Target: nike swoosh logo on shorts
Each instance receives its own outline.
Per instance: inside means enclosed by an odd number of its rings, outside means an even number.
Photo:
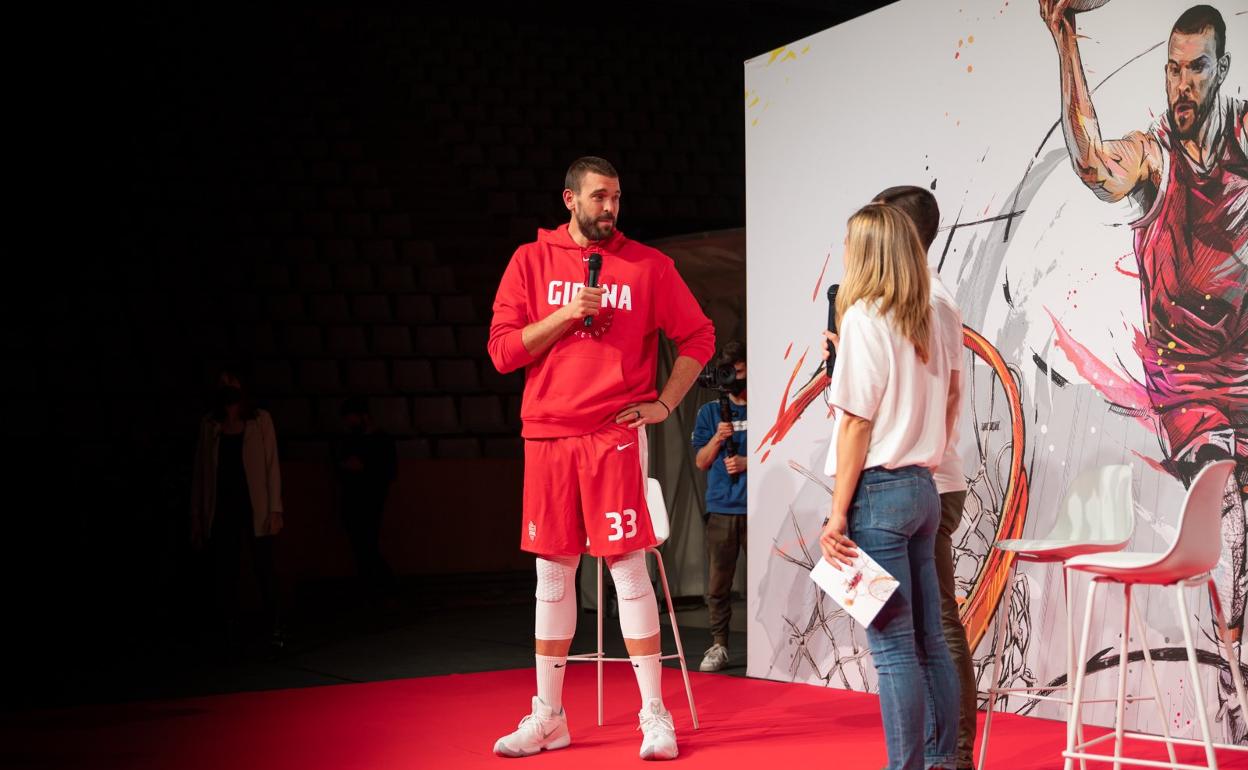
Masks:
[[[622,451],[627,448],[633,445],[634,442],[630,442],[630,443],[622,445],[617,445],[617,451]]]

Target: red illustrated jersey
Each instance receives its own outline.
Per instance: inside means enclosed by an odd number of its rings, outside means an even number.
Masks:
[[[584,248],[575,243],[566,224],[553,231],[539,230],[537,241],[521,246],[510,259],[494,301],[488,351],[496,368],[504,373],[527,367],[521,413],[524,437],[532,439],[584,435],[607,425],[627,404],[655,400],[659,330],[675,343],[678,355],[692,358],[704,366],[714,352],[714,329],[668,256],[615,232],[606,240]],[[601,310],[588,329],[578,320],[546,351],[535,358],[523,347],[522,328],[541,320],[572,300],[587,280],[589,254],[599,253],[603,260],[599,284],[605,291]]]
[[[1164,117],[1151,132],[1166,154],[1163,181],[1149,212],[1135,224],[1135,249],[1139,267],[1147,334],[1137,340],[1150,396],[1158,411],[1172,454],[1182,453],[1196,437],[1209,432],[1231,430],[1248,436],[1248,137],[1244,137],[1245,101],[1229,98],[1215,103],[1202,137],[1208,167],[1200,166],[1184,150]],[[1248,452],[1247,441],[1237,451]]]

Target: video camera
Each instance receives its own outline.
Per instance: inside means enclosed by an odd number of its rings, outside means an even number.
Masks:
[[[729,395],[740,395],[746,381],[738,379],[735,362],[723,362],[732,353],[719,355],[708,364],[698,376],[698,384],[704,388],[717,391],[721,422],[733,423]],[[736,442],[730,438],[723,445],[727,457],[735,457],[738,453]],[[729,477],[735,482],[740,474],[733,474]]]
[[[732,363],[717,364],[713,361],[704,368],[698,378],[698,382],[701,387],[726,393],[730,392],[732,385],[737,379],[736,369]]]

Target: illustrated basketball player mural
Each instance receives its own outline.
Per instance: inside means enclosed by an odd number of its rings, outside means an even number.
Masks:
[[[1138,204],[1142,216],[1132,224],[1142,306],[1142,327],[1135,343],[1144,371],[1143,386],[1163,444],[1164,468],[1188,485],[1205,464],[1234,457],[1237,469],[1227,489],[1222,511],[1223,561],[1218,576],[1219,591],[1229,609],[1228,623],[1238,648],[1242,642],[1248,575],[1245,566],[1245,502],[1248,492],[1248,120],[1245,101],[1221,93],[1232,59],[1226,48],[1226,24],[1219,11],[1208,5],[1194,6],[1178,17],[1169,35],[1164,81],[1168,111],[1145,131],[1134,131],[1119,139],[1103,139],[1082,66],[1071,0],[1040,0],[1041,14],[1052,35],[1058,52],[1062,101],[1062,130],[1073,167],[1084,184],[1101,200],[1112,202],[1129,197]],[[1060,348],[1081,371],[1113,372],[1112,367],[1090,355],[1058,327]],[[1244,716],[1232,708],[1233,736],[1244,739]],[[1219,680],[1223,698],[1234,698],[1228,670]]]
[[[1243,62],[1232,75],[1232,47],[1245,38],[1248,9],[1148,0],[1035,0],[1035,4],[967,0],[956,6],[909,0],[746,63],[748,231],[752,277],[751,350],[785,362],[772,381],[755,360],[755,399],[779,408],[755,449],[758,469],[752,475],[750,522],[769,552],[751,555],[751,675],[870,691],[876,684],[860,628],[811,587],[806,574],[818,557],[817,534],[831,497],[822,469],[832,419],[821,397],[828,383],[808,328],[823,325],[824,292],[835,277],[841,239],[834,212],[854,209],[864,201],[804,183],[797,166],[861,182],[860,199],[887,185],[928,182],[941,204],[941,228],[929,257],[957,298],[965,322],[966,376],[960,446],[969,495],[953,544],[960,615],[976,657],[978,690],[990,686],[997,610],[1011,597],[999,686],[1060,688],[1067,679],[1060,640],[1065,610],[1060,571],[1015,564],[991,544],[1002,538],[1043,536],[1075,475],[1091,467],[1131,463],[1138,512],[1132,550],[1163,550],[1172,541],[1186,487],[1208,463],[1233,458],[1237,468],[1222,502],[1222,558],[1214,574],[1234,643],[1234,661],[1219,653],[1210,607],[1193,609],[1205,629],[1197,663],[1216,689],[1217,703],[1198,704],[1184,680],[1185,650],[1173,642],[1172,608],[1158,604],[1140,634],[1156,659],[1170,663],[1163,684],[1176,734],[1189,729],[1194,709],[1208,707],[1225,741],[1248,744],[1248,727],[1235,699],[1229,666],[1248,671],[1242,650],[1248,583],[1245,500],[1248,496],[1248,123]],[[870,90],[836,81],[847,61],[859,61],[892,32],[913,62],[871,75]],[[1118,670],[1113,632],[1093,627],[1089,674]],[[836,123],[832,143],[826,118],[855,97],[875,116],[870,129]],[[1064,719],[1062,709],[1015,698],[1004,706],[1012,711]],[[1112,699],[1113,673],[1088,680]],[[1155,716],[1141,709],[1136,727],[1158,733]],[[863,143],[891,151],[863,160]],[[811,220],[812,238],[791,234]],[[943,39],[957,45],[943,51],[930,41]]]

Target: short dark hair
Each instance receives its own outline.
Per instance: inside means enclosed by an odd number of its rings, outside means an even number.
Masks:
[[[939,210],[935,196],[925,188],[907,185],[890,187],[878,193],[873,202],[889,204],[905,213],[913,222],[925,248],[930,248],[935,239],[939,225]]]
[[[744,343],[737,341],[731,341],[725,345],[720,354],[718,360],[718,365],[722,366],[727,365],[734,365],[738,362],[746,362],[746,348]]]
[[[581,183],[586,173],[592,172],[608,177],[618,179],[618,173],[609,161],[595,156],[583,156],[574,161],[569,167],[565,176],[565,188],[577,193],[579,192]]]
[[[1217,9],[1209,5],[1196,5],[1183,12],[1172,27],[1171,34],[1176,32],[1186,34],[1199,34],[1209,28],[1214,29],[1216,57],[1221,60],[1225,52],[1226,40],[1226,27],[1224,19]]]

